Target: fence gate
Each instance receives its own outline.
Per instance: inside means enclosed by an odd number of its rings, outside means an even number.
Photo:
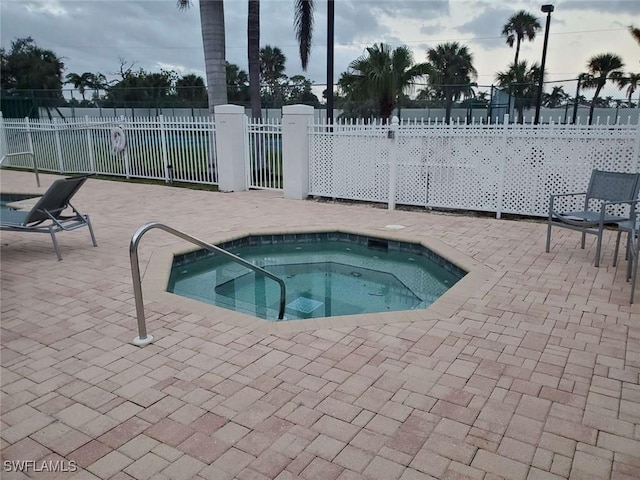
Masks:
[[[279,190],[283,189],[282,141],[282,127],[281,120],[275,119],[264,121],[257,119],[248,121],[246,138],[248,143],[245,149],[247,160],[247,183],[249,188],[262,189],[272,189]]]

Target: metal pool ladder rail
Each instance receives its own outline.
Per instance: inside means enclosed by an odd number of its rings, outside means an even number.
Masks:
[[[277,282],[280,287],[280,298],[278,320],[282,320],[284,317],[286,290],[284,281],[270,272],[247,261],[219,247],[210,244],[160,222],[150,222],[140,227],[134,234],[131,240],[129,249],[135,302],[139,334],[133,341],[134,345],[143,346],[153,342],[153,337],[147,334],[142,291],[141,279],[138,256],[138,246],[143,235],[151,229],[158,228],[197,245],[205,249],[222,255],[237,263],[238,263]]]

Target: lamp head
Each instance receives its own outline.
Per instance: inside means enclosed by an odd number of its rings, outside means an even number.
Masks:
[[[541,10],[542,12],[546,13],[550,13],[554,11],[554,5],[550,4],[544,4],[546,5],[542,5]]]

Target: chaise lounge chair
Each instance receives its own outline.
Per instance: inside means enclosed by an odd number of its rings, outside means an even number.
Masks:
[[[581,248],[585,249],[585,238],[587,233],[597,235],[597,244],[595,260],[595,266],[598,267],[600,258],[603,232],[606,225],[617,225],[628,220],[634,213],[633,201],[637,199],[640,186],[640,174],[622,173],[593,170],[587,192],[551,195],[549,207],[546,253],[550,251],[551,231],[553,226],[576,230],[582,232]],[[559,211],[555,201],[560,197],[585,196],[584,210],[564,212]],[[627,213],[619,207],[626,205]]]
[[[69,203],[71,198],[87,180],[86,176],[56,180],[40,198],[31,210],[3,210],[0,217],[0,230],[4,230],[24,232],[50,233],[58,260],[62,260],[55,235],[57,232],[74,230],[86,226],[88,227],[94,247],[97,245],[93,230],[88,215],[84,215],[79,212]],[[70,207],[73,211],[73,215],[64,216],[63,212]]]

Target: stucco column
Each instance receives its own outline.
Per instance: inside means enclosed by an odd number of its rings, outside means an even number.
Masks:
[[[216,136],[216,150],[218,173],[218,182],[219,190],[228,192],[235,191],[244,191],[248,189],[247,182],[245,153],[246,133],[246,117],[243,107],[234,105],[219,105],[214,107]]]
[[[291,199],[304,199],[308,196],[309,186],[309,139],[308,128],[314,117],[314,107],[304,105],[283,106],[282,131],[284,188],[284,197]]]

